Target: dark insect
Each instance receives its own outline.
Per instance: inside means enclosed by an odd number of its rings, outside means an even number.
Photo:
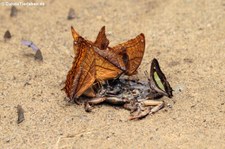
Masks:
[[[38,49],[34,56],[35,60],[38,60],[43,61],[43,57],[41,51],[39,50]]]
[[[14,6],[11,7],[10,17],[14,17],[17,16],[17,12],[18,12],[17,8]]]
[[[149,95],[153,96],[153,98],[161,97],[164,96],[168,96],[170,98],[173,96],[172,93],[173,90],[170,85],[165,76],[161,70],[158,62],[157,59],[154,58],[152,61],[150,71],[150,78],[148,78],[151,94]]]
[[[68,14],[67,19],[70,20],[74,19],[76,17],[75,10],[72,8],[70,8]]]
[[[11,38],[12,37],[10,32],[11,31],[7,30],[4,35],[4,39],[7,40]]]
[[[26,46],[31,47],[35,53],[34,57],[36,61],[37,60],[43,61],[43,57],[41,52],[39,48],[34,44],[33,43],[33,42],[25,40],[22,40],[21,43]]]
[[[18,118],[17,122],[18,124],[24,121],[25,119],[24,115],[24,111],[21,105],[18,105],[17,108]]]

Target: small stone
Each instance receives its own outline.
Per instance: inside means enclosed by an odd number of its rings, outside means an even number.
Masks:
[[[167,104],[168,109],[169,108],[172,108],[172,105],[171,104]]]
[[[112,35],[112,31],[109,31],[105,34],[108,35]]]
[[[193,59],[189,58],[184,58],[184,62],[189,63],[193,63]]]

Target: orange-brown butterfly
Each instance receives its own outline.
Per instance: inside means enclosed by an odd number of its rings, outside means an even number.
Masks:
[[[94,43],[99,49],[103,50],[107,49],[108,51],[112,51],[117,54],[116,55],[120,65],[126,68],[126,75],[131,75],[135,74],[138,68],[141,63],[144,54],[145,46],[145,37],[143,33],[142,33],[135,38],[127,41],[128,42],[125,42],[113,47],[109,47],[109,41],[106,36],[105,33],[105,26],[103,26],[100,31],[95,42]]]
[[[115,78],[119,76],[123,73],[128,75],[132,75],[136,71],[140,64],[144,53],[145,43],[144,35],[142,33],[134,39],[128,41],[112,48],[108,46],[110,41],[106,38],[105,31],[105,27],[102,27],[99,33],[95,42],[93,42],[86,40],[82,37],[75,31],[73,27],[71,27],[72,34],[74,39],[74,50],[75,56],[72,68],[70,70],[67,75],[66,84],[64,88],[67,95],[70,99],[76,99],[80,97],[84,92],[88,92],[89,96],[93,92],[90,88],[95,81],[103,81]]]

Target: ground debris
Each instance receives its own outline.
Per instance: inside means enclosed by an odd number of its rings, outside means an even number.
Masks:
[[[18,117],[17,123],[19,124],[25,120],[24,114],[24,110],[21,105],[17,105],[17,109]]]

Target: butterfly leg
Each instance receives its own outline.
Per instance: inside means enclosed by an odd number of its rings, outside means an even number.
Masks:
[[[138,110],[138,103],[136,102],[130,102],[123,105],[123,107],[127,110],[128,110],[132,113]]]
[[[151,107],[148,107],[142,110],[141,109],[139,106],[138,109],[135,113],[134,115],[133,113],[129,119],[130,120],[135,120],[143,118],[147,116],[147,114],[148,116],[151,111]]]
[[[151,108],[150,114],[152,114],[158,111],[163,108],[165,104],[164,101],[150,100],[145,100],[141,102],[143,106],[153,106],[155,107]]]
[[[129,120],[140,119],[145,117],[150,114],[152,114],[158,111],[164,107],[164,103],[163,101],[149,100],[143,100],[145,101],[141,101],[135,113],[135,114],[132,115],[129,119]],[[154,106],[153,108],[151,107]]]
[[[107,97],[105,101],[106,102],[110,104],[117,105],[123,105],[128,102],[128,99],[124,99],[116,97]]]
[[[148,99],[158,99],[164,96],[163,94],[155,91],[152,91],[147,95]]]
[[[126,99],[119,98],[115,97],[95,97],[97,98],[92,98],[92,99],[86,102],[85,101],[84,107],[86,112],[91,112],[92,108],[92,104],[93,105],[99,104],[104,102],[114,105],[123,105],[129,101]]]
[[[94,105],[104,102],[106,99],[106,97],[95,97],[97,98],[92,98],[84,103],[84,108],[86,112],[91,112],[92,108],[93,108],[92,105]]]

